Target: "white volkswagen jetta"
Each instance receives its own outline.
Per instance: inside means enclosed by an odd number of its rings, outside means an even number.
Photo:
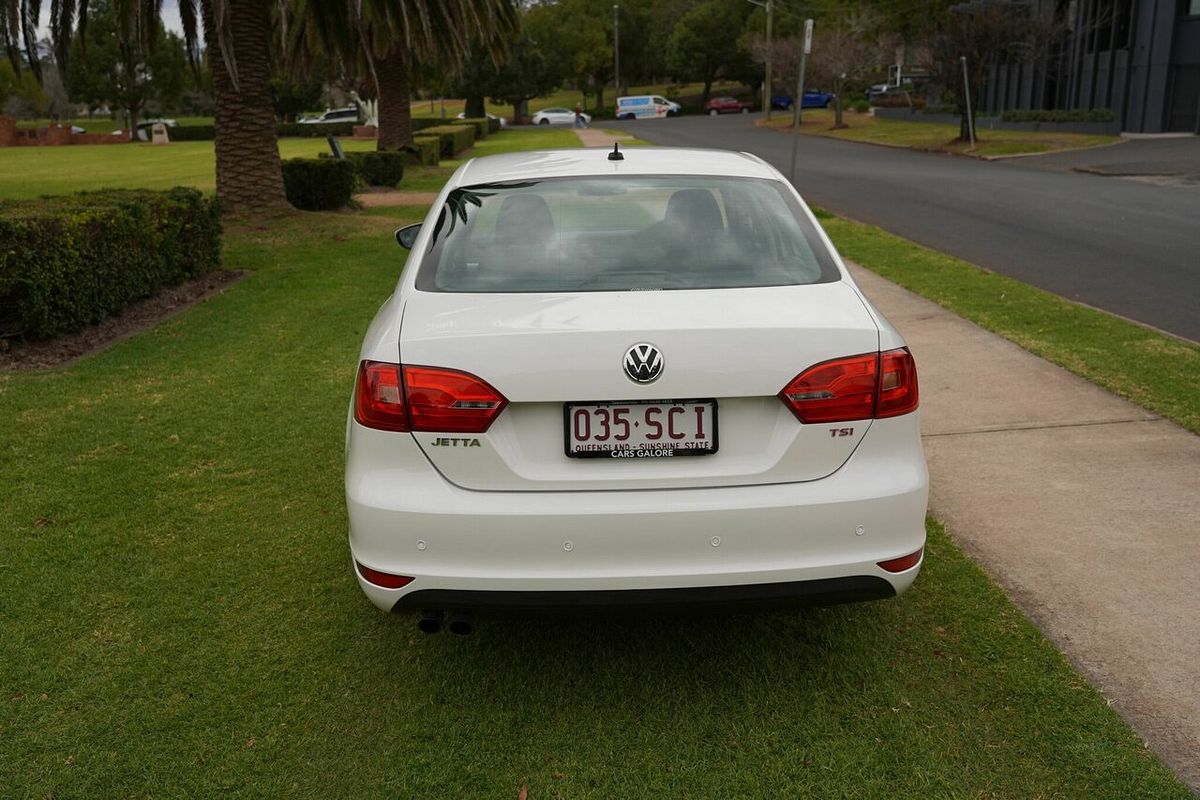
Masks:
[[[724,151],[614,148],[508,154],[470,160],[450,178],[423,224],[396,232],[411,252],[395,292],[380,309],[364,339],[348,423],[346,481],[352,558],[361,589],[381,609],[422,610],[421,629],[439,631],[445,613],[491,608],[590,607],[797,600],[824,603],[888,597],[907,589],[921,567],[928,478],[919,437],[917,376],[913,359],[898,333],[862,295],[805,203],[777,171],[755,156]],[[451,617],[451,631],[470,631],[469,616]]]

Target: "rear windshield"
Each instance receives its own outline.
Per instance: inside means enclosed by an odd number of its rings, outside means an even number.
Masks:
[[[777,182],[757,179],[706,177],[610,176],[480,185],[452,190],[435,223],[428,251],[423,258],[417,280],[418,290],[448,292],[567,292],[696,289],[798,285],[839,280],[839,274],[830,255],[793,197]]]

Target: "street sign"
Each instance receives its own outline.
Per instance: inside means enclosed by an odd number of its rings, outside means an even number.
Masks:
[[[806,56],[811,53],[811,49],[814,19],[805,19],[803,52]]]

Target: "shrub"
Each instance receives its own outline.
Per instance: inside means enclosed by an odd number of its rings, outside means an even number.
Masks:
[[[502,123],[500,117],[486,117],[488,124],[488,130],[489,134],[495,133],[500,131],[502,127]]]
[[[353,136],[354,128],[358,123],[351,121],[346,122],[316,123],[292,123],[280,124],[276,126],[278,138],[292,137],[315,138],[322,138],[331,134],[337,137],[348,137]]]
[[[356,167],[359,175],[367,185],[372,186],[396,187],[402,179],[406,157],[404,152],[371,151],[346,153],[347,157]]]
[[[296,208],[313,211],[337,209],[349,205],[358,182],[358,174],[355,165],[349,160],[331,158],[321,159],[308,159],[299,158],[282,161],[282,169],[287,200]]]
[[[427,128],[423,132],[428,135],[437,135],[441,142],[440,154],[442,158],[452,158],[457,154],[467,149],[473,145],[475,138],[475,130],[474,126],[452,125],[443,125]]]
[[[925,98],[908,92],[896,92],[878,96],[870,101],[870,105],[878,107],[891,108],[910,107],[914,109],[923,109],[926,104]]]
[[[435,166],[439,163],[441,148],[441,140],[436,136],[421,136],[413,136],[413,146],[405,150],[407,163],[426,166]]]
[[[490,128],[489,121],[487,117],[481,118],[466,118],[453,121],[451,124],[464,125],[469,125],[474,127],[476,132],[476,140],[485,138],[490,132]]]
[[[1095,109],[1093,110],[1012,110],[1004,111],[1001,116],[1002,121],[1018,123],[1023,122],[1074,123],[1111,122],[1115,118],[1113,112],[1108,109]]]
[[[870,103],[866,100],[861,99],[854,102],[852,106],[853,111],[860,114],[867,113],[870,109]]]
[[[178,187],[166,191],[112,190],[0,203],[0,310],[0,335],[41,339],[78,330],[122,311],[130,302],[150,296],[163,287],[198,277],[220,267],[220,225],[216,204],[194,189]]]
[[[410,121],[410,126],[413,133],[425,130],[432,127],[438,127],[449,123],[447,120],[433,117],[413,117]]]
[[[168,128],[168,135],[171,141],[211,141],[215,139],[215,129],[214,125],[191,125],[187,126],[179,126],[172,128]]]

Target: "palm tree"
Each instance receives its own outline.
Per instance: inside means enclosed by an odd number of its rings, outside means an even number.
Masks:
[[[367,75],[377,89],[379,126],[378,150],[395,150],[412,145],[410,100],[413,65],[420,61],[437,63],[447,69],[461,64],[473,42],[483,42],[495,56],[507,46],[505,37],[515,32],[518,22],[515,0],[361,0],[357,2],[309,0],[293,0],[292,41],[304,40],[341,59],[350,70]]]
[[[213,74],[216,106],[215,131],[217,193],[224,211],[238,213],[268,213],[288,208],[284,193],[274,117],[269,92],[269,53],[271,25],[269,0],[179,0],[179,10],[188,52],[194,56],[198,48],[200,18],[204,21],[204,37]],[[36,76],[41,72],[35,36],[42,10],[41,0],[0,0],[0,34],[10,61],[18,68],[22,53]],[[87,0],[51,0],[50,34],[60,72],[65,75],[71,37],[86,27],[88,10]],[[113,0],[121,36],[132,40],[136,36],[148,44],[154,41],[161,22],[162,0]]]

